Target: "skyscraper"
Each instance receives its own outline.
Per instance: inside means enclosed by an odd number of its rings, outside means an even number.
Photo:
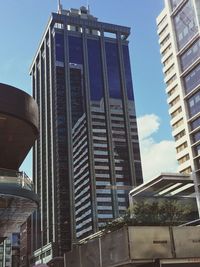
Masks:
[[[166,91],[168,97],[169,111],[171,118],[172,133],[174,137],[176,146],[177,158],[179,165],[179,172],[184,173],[192,173],[194,178],[198,205],[200,212],[200,0],[165,0],[165,7],[157,19],[158,33],[163,66],[164,80],[167,86]]]
[[[64,251],[69,250],[73,242],[99,230],[108,222],[120,216],[126,209],[128,205],[128,193],[131,188],[142,183],[142,173],[134,101],[128,45],[129,28],[121,26],[100,22],[84,6],[79,9],[64,10],[60,7],[58,13],[52,13],[50,19],[31,67],[31,72],[33,84],[33,94],[39,106],[40,114],[40,135],[33,152],[34,178],[37,193],[40,197],[40,211],[36,216],[36,232],[42,234],[42,240],[36,240],[38,247],[43,246],[41,253],[56,256],[62,256]]]

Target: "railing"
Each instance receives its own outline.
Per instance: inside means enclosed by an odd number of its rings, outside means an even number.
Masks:
[[[0,168],[0,185],[3,184],[8,184],[23,188],[32,191],[33,189],[33,184],[29,177],[27,176],[25,172],[15,171],[14,170],[4,169]]]

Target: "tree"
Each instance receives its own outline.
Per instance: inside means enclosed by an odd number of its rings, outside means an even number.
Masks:
[[[105,231],[112,231],[120,228],[125,225],[136,226],[169,226],[180,225],[185,223],[196,218],[197,214],[193,205],[194,205],[192,201],[183,202],[179,199],[171,198],[139,198],[134,201],[133,207],[128,209],[123,216],[108,223],[105,227]]]

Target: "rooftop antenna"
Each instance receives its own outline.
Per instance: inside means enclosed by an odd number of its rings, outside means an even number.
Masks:
[[[87,9],[90,14],[89,0],[87,0]]]
[[[58,0],[58,14],[61,14],[62,12],[62,7],[61,0]]]

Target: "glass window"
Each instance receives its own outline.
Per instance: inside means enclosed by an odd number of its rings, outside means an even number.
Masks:
[[[164,17],[157,26],[158,28],[158,29],[162,27],[162,25],[166,22],[167,18],[167,16],[164,16]]]
[[[171,114],[171,118],[173,118],[177,116],[177,115],[181,113],[182,109],[180,106],[179,108],[172,113]]]
[[[170,38],[170,34],[168,34],[160,44],[161,49],[166,43],[167,43]]]
[[[191,167],[187,167],[187,168],[179,172],[185,174],[190,174],[192,171]]]
[[[188,154],[184,156],[179,159],[178,158],[178,163],[181,164],[187,161],[188,159],[189,161],[189,154]]]
[[[163,58],[171,49],[172,47],[170,43],[169,45],[162,53]]]
[[[166,82],[167,86],[170,86],[176,79],[176,74],[173,76]]]
[[[200,65],[197,65],[188,75],[184,77],[184,81],[186,94],[193,90],[196,86],[200,84]]]
[[[118,51],[118,47],[116,43],[107,42],[105,43],[106,53],[107,68],[108,74],[108,80],[110,97],[113,98],[117,99],[121,99],[121,82],[120,75],[119,62]]]
[[[191,129],[193,130],[200,126],[200,117],[198,118],[192,122],[191,123]]]
[[[100,101],[103,97],[103,80],[101,60],[100,47],[100,42],[101,41],[97,40],[88,39],[87,44],[88,42],[88,61],[89,65],[90,85],[90,90],[91,100],[94,101]],[[95,65],[95,69],[94,67]]]
[[[183,150],[188,146],[186,141],[185,143],[184,141],[184,143],[177,147],[176,149],[177,153],[181,152]]]
[[[177,14],[174,18],[174,23],[177,40],[179,51],[197,32],[198,29],[197,24],[196,18],[194,10],[193,1],[191,0],[189,0]]]
[[[177,129],[177,128],[183,124],[183,119],[180,120],[174,124],[172,126],[173,130]]]
[[[82,39],[79,37],[69,36],[69,62],[72,63],[79,64],[83,64],[83,56],[82,43]]]
[[[189,67],[193,62],[195,62],[196,59],[200,57],[200,39],[192,45],[188,50],[181,55],[180,60],[181,66],[183,71]]]
[[[194,134],[193,135],[193,141],[194,143],[200,140],[200,131],[199,131]]]
[[[200,112],[200,91],[199,91],[190,98],[188,100],[188,104],[189,114],[191,118],[193,116],[199,112]]]
[[[185,137],[185,130],[183,130],[174,137],[175,141],[176,141],[183,137],[184,135]]]
[[[171,4],[171,9],[173,10],[179,5],[182,0],[170,0]]]
[[[133,91],[132,78],[131,73],[131,69],[129,53],[128,46],[124,45],[123,48],[124,64],[125,69],[126,83],[128,99],[130,100],[134,100]]]
[[[56,33],[55,38],[55,44],[56,48],[55,46],[56,54],[56,61],[64,62],[64,38],[63,34],[60,34]]]
[[[194,148],[195,154],[196,156],[200,155],[200,145],[199,145],[195,147]]]

